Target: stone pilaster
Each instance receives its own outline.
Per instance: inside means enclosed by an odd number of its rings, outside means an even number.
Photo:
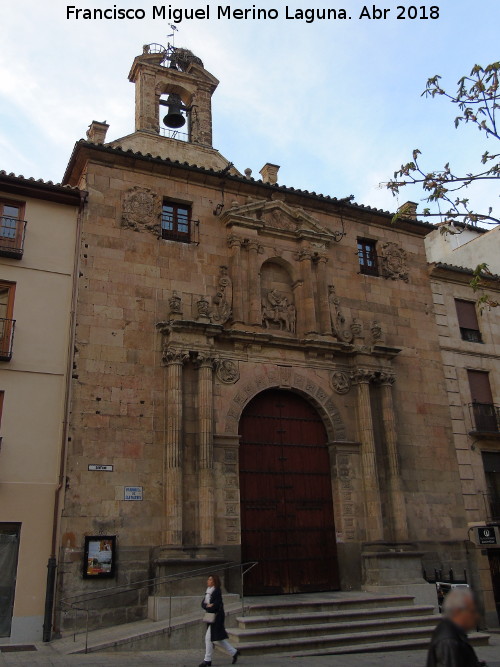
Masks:
[[[397,434],[392,392],[392,388],[395,381],[395,375],[390,372],[382,372],[379,378],[382,395],[382,415],[388,462],[389,482],[389,493],[391,509],[393,537],[395,541],[403,542],[408,540],[408,532],[405,501],[404,495],[402,491],[400,469],[397,442]]]
[[[233,287],[233,314],[232,318],[234,323],[240,323],[244,322],[243,296],[242,277],[243,272],[241,258],[241,253],[242,239],[234,235],[233,235],[228,238],[228,244],[231,249],[231,276]]]
[[[326,335],[332,333],[328,293],[327,275],[326,266],[329,259],[325,256],[320,256],[316,258],[317,268],[317,287],[319,311],[319,319],[320,333]]]
[[[200,545],[205,546],[212,546],[215,540],[214,525],[214,467],[213,444],[213,371],[216,358],[211,352],[199,352],[195,364],[198,370],[198,389],[197,393],[198,399],[198,456],[199,478],[199,502],[198,506]]]
[[[259,259],[258,255],[261,250],[260,244],[253,240],[248,242],[249,261],[248,264],[249,266],[248,277],[250,313],[249,314],[250,324],[260,326],[262,323],[261,290],[259,267]]]
[[[357,405],[359,437],[362,444],[361,452],[366,509],[367,539],[371,541],[383,540],[383,527],[379,481],[377,469],[376,451],[370,397],[370,383],[374,377],[373,371],[366,369],[358,369],[351,374],[351,379],[358,387]]]
[[[171,347],[165,347],[163,354],[163,362],[166,367],[166,389],[167,405],[165,443],[165,461],[164,494],[166,527],[164,541],[165,546],[182,546],[183,514],[183,496],[182,492],[183,462],[182,440],[183,420],[183,392],[182,381],[183,365],[189,357],[189,352]]]
[[[302,299],[299,307],[302,312],[301,318],[302,328],[301,334],[314,333],[317,329],[316,320],[314,289],[312,271],[312,254],[309,248],[303,248],[299,253],[298,258],[301,267],[302,287]]]
[[[190,142],[212,147],[212,123],[211,98],[213,90],[208,86],[199,85],[192,100],[192,110],[190,114]]]

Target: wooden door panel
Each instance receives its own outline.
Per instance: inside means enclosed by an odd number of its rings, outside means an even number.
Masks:
[[[326,432],[319,415],[304,399],[294,393],[271,390],[258,395],[247,407],[241,419],[240,477],[242,540],[242,559],[247,560],[258,560],[260,565],[247,576],[246,589],[247,594],[281,593],[338,589],[338,576],[330,469]]]

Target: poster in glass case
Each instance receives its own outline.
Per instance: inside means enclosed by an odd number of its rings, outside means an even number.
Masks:
[[[85,542],[83,572],[84,578],[111,578],[115,576],[116,540],[116,536],[85,536]]]

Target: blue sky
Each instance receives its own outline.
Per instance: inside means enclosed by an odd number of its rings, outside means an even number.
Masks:
[[[214,145],[241,170],[252,167],[255,178],[265,161],[281,165],[279,181],[283,184],[341,197],[354,194],[357,202],[393,210],[399,202],[378,184],[390,177],[397,167],[410,158],[413,147],[422,149],[422,164],[430,170],[450,161],[456,170],[471,171],[479,167],[480,154],[496,147],[473,127],[454,130],[455,108],[443,99],[424,99],[420,95],[429,76],[439,73],[453,91],[458,77],[469,72],[474,63],[486,64],[500,58],[498,50],[499,0],[440,0],[440,20],[395,20],[397,2],[378,2],[377,7],[392,7],[390,20],[356,20],[364,2],[341,0],[337,3],[289,3],[288,7],[345,7],[354,18],[349,21],[319,21],[309,24],[296,20],[242,21],[234,20],[186,21],[180,24],[175,44],[192,49],[221,82],[214,98]],[[108,120],[110,140],[133,131],[134,89],[126,77],[133,59],[147,42],[166,43],[169,30],[167,21],[78,21],[66,19],[66,0],[5,0],[2,9],[2,48],[0,54],[0,169],[38,178],[60,181],[75,141],[84,136],[91,119]],[[143,7],[151,15],[152,1],[67,0],[81,7]],[[471,197],[476,206],[498,205],[498,187],[482,183]],[[257,7],[277,7],[284,16],[285,0],[254,0]],[[204,7],[207,2],[180,0],[173,7]],[[420,200],[422,194],[410,188],[399,201]],[[231,7],[252,7],[237,0]]]

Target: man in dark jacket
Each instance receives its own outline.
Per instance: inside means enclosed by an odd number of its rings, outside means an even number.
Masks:
[[[467,638],[467,632],[475,628],[478,621],[478,613],[474,598],[469,589],[456,588],[449,592],[444,601],[443,608],[444,618],[437,626],[432,636],[427,662],[427,667],[478,667],[485,664],[479,661]]]

